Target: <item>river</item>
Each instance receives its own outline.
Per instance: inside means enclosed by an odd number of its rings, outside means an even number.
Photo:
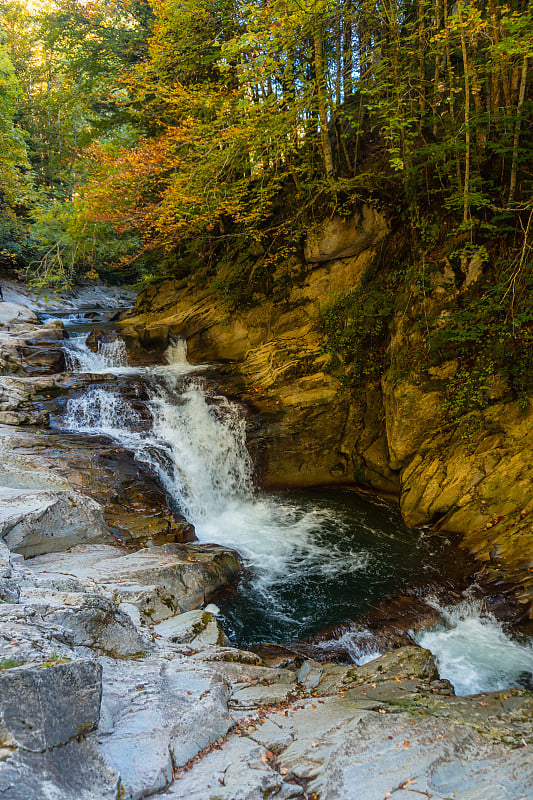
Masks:
[[[264,641],[285,642],[310,636],[328,627],[360,617],[374,603],[406,587],[442,579],[446,566],[459,556],[455,546],[444,537],[405,528],[395,504],[346,490],[326,490],[269,494],[257,490],[253,481],[253,467],[246,445],[246,416],[243,408],[212,388],[209,365],[195,366],[187,362],[185,342],[174,342],[166,352],[164,365],[131,366],[124,341],[118,335],[100,343],[95,354],[84,343],[90,328],[77,314],[66,320],[72,334],[64,345],[69,371],[84,374],[113,374],[115,380],[89,385],[71,395],[55,426],[86,436],[106,436],[134,453],[136,459],[157,476],[173,508],[194,524],[199,542],[214,542],[237,550],[247,568],[238,588],[220,601],[220,620],[234,644],[244,646]],[[435,654],[441,676],[450,680],[459,694],[504,688],[512,683],[527,685],[533,669],[533,647],[530,640],[513,638],[485,608],[482,600],[467,598],[455,607],[438,608],[442,620],[433,628],[412,636]],[[343,646],[357,664],[380,654],[372,636],[359,633],[343,637]]]

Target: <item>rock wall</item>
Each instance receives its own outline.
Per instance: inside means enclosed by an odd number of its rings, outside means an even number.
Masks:
[[[444,388],[459,366],[456,361],[423,371],[386,368],[380,379],[366,385],[356,399],[343,390],[337,378],[328,373],[328,360],[314,322],[321,305],[356,288],[374,259],[380,242],[390,233],[384,217],[365,206],[353,220],[332,219],[310,232],[305,248],[305,263],[287,262],[283,277],[292,288],[283,303],[266,299],[250,309],[231,312],[213,290],[199,290],[192,282],[171,280],[149,287],[138,299],[134,310],[122,323],[126,335],[146,346],[166,346],[169,335],[186,337],[191,362],[220,362],[227,386],[257,412],[251,435],[251,445],[262,450],[262,481],[266,487],[355,484],[398,496],[405,521],[411,525],[433,525],[439,529],[461,534],[462,544],[481,560],[486,579],[511,582],[523,602],[530,605],[533,598],[533,520],[532,479],[533,407],[523,411],[502,386],[495,384],[486,410],[450,421],[446,413]],[[420,336],[406,315],[397,315],[391,328],[387,364],[396,365],[404,347]],[[450,275],[444,273],[435,280],[435,299],[447,293],[453,303]]]

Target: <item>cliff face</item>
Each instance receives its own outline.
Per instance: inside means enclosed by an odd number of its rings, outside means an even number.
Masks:
[[[386,219],[366,205],[352,220],[333,219],[311,231],[305,247],[305,263],[288,262],[279,277],[291,288],[282,302],[264,299],[250,309],[231,312],[214,291],[200,290],[191,283],[168,280],[141,293],[132,314],[123,321],[126,334],[138,339],[144,346],[165,346],[170,334],[187,338],[189,359],[194,362],[222,361],[229,387],[257,410],[261,437],[265,444],[263,479],[265,486],[305,486],[321,484],[358,484],[398,496],[405,521],[412,526],[426,524],[462,535],[462,544],[483,562],[483,574],[492,581],[510,581],[525,604],[533,600],[533,495],[532,491],[533,405],[530,397],[527,408],[513,400],[504,380],[493,376],[487,389],[488,403],[480,410],[450,416],[448,384],[462,367],[456,358],[430,368],[406,363],[405,354],[424,334],[412,323],[417,311],[392,314],[386,356],[380,376],[374,373],[353,393],[342,385],[342,371],[334,373],[315,320],[323,305],[356,289],[374,260],[378,246],[390,235]],[[446,270],[434,276],[431,291],[436,303],[453,302],[458,291]],[[463,283],[475,282],[480,268],[472,258]]]

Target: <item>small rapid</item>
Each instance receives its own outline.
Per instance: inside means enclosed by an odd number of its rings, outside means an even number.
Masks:
[[[64,348],[67,370],[71,372],[96,374],[108,372],[114,369],[128,366],[128,357],[125,343],[120,337],[116,337],[109,341],[99,341],[96,352],[91,351],[86,344],[87,334],[80,334],[69,337]]]
[[[455,606],[445,607],[433,603],[444,619],[431,629],[420,632],[416,637],[417,643],[433,652],[441,677],[450,680],[454,686],[456,694],[462,695],[501,690],[513,685],[533,689],[533,643],[529,640],[511,638],[504,625],[485,609],[482,599],[467,599]]]

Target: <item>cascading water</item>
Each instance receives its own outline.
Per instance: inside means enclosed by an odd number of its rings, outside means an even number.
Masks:
[[[87,334],[73,336],[66,342],[65,353],[67,368],[70,372],[92,373],[96,374],[108,371],[114,368],[124,367],[128,365],[128,357],[125,342],[119,337],[114,338],[110,341],[100,341],[96,352],[90,351],[85,342]]]
[[[430,630],[420,632],[416,638],[420,645],[431,650],[435,657],[440,675],[453,683],[456,693],[461,695],[504,689],[511,685],[521,685],[533,689],[533,646],[532,642],[511,639],[501,623],[494,616],[487,612],[481,600],[466,600],[456,606],[446,609],[436,603],[432,603],[442,615],[443,621]]]
[[[65,423],[71,431],[109,436],[129,449],[157,475],[177,509],[194,524],[199,541],[217,543],[237,549],[250,569],[237,597],[222,605],[228,630],[237,644],[248,644],[254,641],[284,641],[305,636],[334,623],[356,618],[375,601],[418,576],[433,576],[431,564],[446,555],[446,542],[404,529],[396,511],[386,504],[371,505],[354,494],[338,492],[338,501],[315,494],[305,497],[255,494],[252,483],[252,467],[246,447],[246,423],[239,406],[207,389],[204,382],[189,375],[198,368],[187,363],[185,343],[174,342],[167,352],[167,366],[134,369],[115,362],[125,353],[120,344],[92,355],[80,338],[77,343],[70,340],[71,351],[77,348],[78,360],[70,362],[77,371],[112,371],[144,381],[148,399],[144,413],[115,387],[93,386],[68,401]],[[419,635],[419,643],[435,651],[443,675],[456,684],[458,692],[480,690],[511,683],[527,670],[532,648],[513,642],[494,621],[482,621],[477,610],[467,609],[456,619],[457,610],[443,610],[448,625]],[[359,664],[379,655],[370,636],[362,633],[331,645],[344,647]],[[496,679],[485,665],[484,647],[491,636],[496,644],[488,661],[501,663],[503,650],[516,665]]]

